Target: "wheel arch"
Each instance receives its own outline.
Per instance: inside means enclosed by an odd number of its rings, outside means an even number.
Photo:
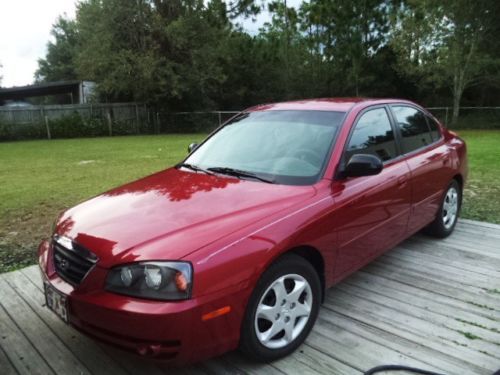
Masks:
[[[459,185],[461,189],[462,190],[463,190],[464,184],[464,180],[463,176],[459,173],[458,173],[453,176],[454,181],[455,179]]]
[[[316,271],[319,277],[321,285],[321,302],[324,302],[326,289],[325,272],[325,261],[320,251],[314,247],[309,245],[301,245],[289,249],[281,254],[280,257],[289,254],[293,254],[297,255],[301,257],[310,263]]]

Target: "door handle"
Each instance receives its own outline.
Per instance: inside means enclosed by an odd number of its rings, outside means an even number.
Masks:
[[[399,186],[401,186],[405,185],[408,181],[408,177],[405,175],[398,177],[397,181]]]

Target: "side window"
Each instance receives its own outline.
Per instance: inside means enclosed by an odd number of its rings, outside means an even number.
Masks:
[[[437,122],[432,118],[428,116],[427,117],[428,122],[431,132],[432,140],[434,141],[438,140],[441,136],[440,128]]]
[[[350,159],[355,154],[371,154],[377,156],[383,161],[389,160],[397,156],[394,135],[388,115],[384,108],[377,108],[366,112],[361,116],[356,124],[346,151],[346,161]]]
[[[393,106],[392,109],[394,115],[401,133],[402,139],[402,144],[403,152],[407,153],[419,149],[433,142],[432,140],[428,125],[424,113],[414,108],[406,106]]]

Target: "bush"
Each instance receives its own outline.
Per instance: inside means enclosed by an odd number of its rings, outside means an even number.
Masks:
[[[52,138],[64,138],[87,137],[91,137],[107,135],[107,128],[100,119],[94,118],[83,118],[77,113],[75,112],[69,115],[55,119],[49,120],[49,125]]]
[[[45,125],[37,123],[21,124],[12,124],[0,123],[0,141],[21,140],[36,139],[40,139],[47,138],[47,135]]]

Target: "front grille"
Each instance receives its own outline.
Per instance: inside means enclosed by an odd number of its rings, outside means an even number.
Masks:
[[[70,245],[72,247],[64,246],[59,242],[57,236],[53,242],[53,256],[56,273],[63,279],[73,285],[79,285],[83,279],[97,261],[97,256],[74,242],[67,242],[67,238],[65,243]]]

